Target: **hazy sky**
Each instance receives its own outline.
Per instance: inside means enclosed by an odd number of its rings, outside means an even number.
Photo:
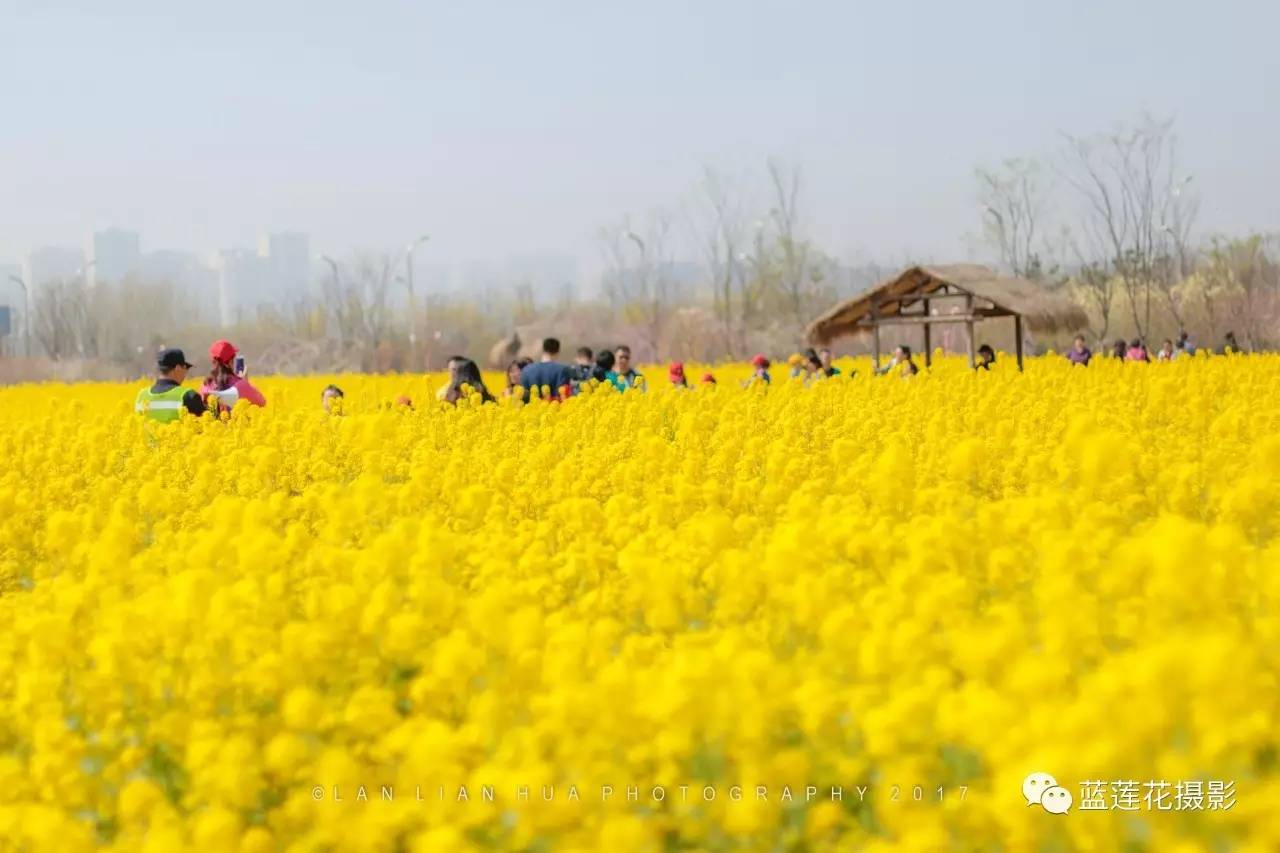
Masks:
[[[238,2],[0,2],[0,259],[16,259],[37,244],[83,244],[89,230],[113,224],[142,231],[144,249],[250,246],[263,230],[308,230],[317,250],[396,245],[429,231],[435,258],[452,260],[560,249],[595,261],[594,234],[605,222],[682,200],[704,163],[739,172],[776,155],[804,164],[809,230],[828,250],[849,260],[897,261],[909,252],[942,259],[967,253],[965,236],[979,231],[973,166],[1012,155],[1050,155],[1060,148],[1059,131],[1098,132],[1146,111],[1177,117],[1183,161],[1205,201],[1201,219],[1207,230],[1280,229],[1280,3],[1105,0],[895,3],[708,0],[621,2]]]

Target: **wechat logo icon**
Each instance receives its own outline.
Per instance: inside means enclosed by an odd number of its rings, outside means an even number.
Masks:
[[[1027,806],[1038,805],[1051,814],[1067,814],[1073,802],[1072,795],[1066,788],[1059,786],[1055,778],[1049,774],[1041,772],[1033,772],[1024,779],[1022,790]]]

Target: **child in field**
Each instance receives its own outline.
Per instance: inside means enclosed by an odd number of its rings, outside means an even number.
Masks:
[[[762,354],[757,354],[752,360],[753,372],[752,376],[748,379],[745,385],[749,387],[752,385],[759,384],[770,385],[771,379],[768,369],[770,365],[769,359]]]
[[[789,375],[790,380],[806,375],[808,371],[808,363],[806,355],[795,353],[788,358],[788,364],[790,368]]]

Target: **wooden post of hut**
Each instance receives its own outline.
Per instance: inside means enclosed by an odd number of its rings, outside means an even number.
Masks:
[[[1016,359],[1019,372],[1023,372],[1024,345],[1023,344],[1023,323],[1021,315],[1015,315]]]
[[[932,350],[931,339],[931,332],[932,322],[930,318],[930,299],[923,299],[923,312],[924,316],[923,329],[924,358],[926,368],[931,367],[931,354]]]
[[[873,359],[874,369],[878,372],[880,368],[881,352],[880,327],[878,320],[878,313],[873,304],[872,311],[873,322],[872,326],[873,338]]]
[[[968,362],[970,369],[976,369],[976,355],[975,324],[972,318],[973,314],[973,298],[972,294],[966,294],[965,299],[965,314],[969,319],[966,320],[966,329]]]

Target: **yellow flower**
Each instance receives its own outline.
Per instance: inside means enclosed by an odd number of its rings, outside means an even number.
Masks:
[[[1280,849],[1280,824],[1267,808],[1279,787],[1280,625],[1280,355],[1195,359],[1141,369],[1104,360],[1080,370],[1053,356],[974,377],[963,358],[941,356],[910,384],[872,376],[868,359],[842,359],[842,381],[745,386],[750,365],[717,365],[718,386],[619,394],[608,382],[565,403],[390,406],[398,398],[427,399],[444,377],[343,376],[342,417],[323,416],[315,392],[338,377],[264,377],[270,408],[156,425],[131,412],[137,386],[106,383],[0,388],[0,740],[0,835],[18,849],[600,849],[719,848],[973,849]],[[1075,795],[1082,780],[1236,781],[1232,811],[1182,811],[1175,816],[1098,814],[1052,820],[1018,801],[1023,777],[1049,771]]]

